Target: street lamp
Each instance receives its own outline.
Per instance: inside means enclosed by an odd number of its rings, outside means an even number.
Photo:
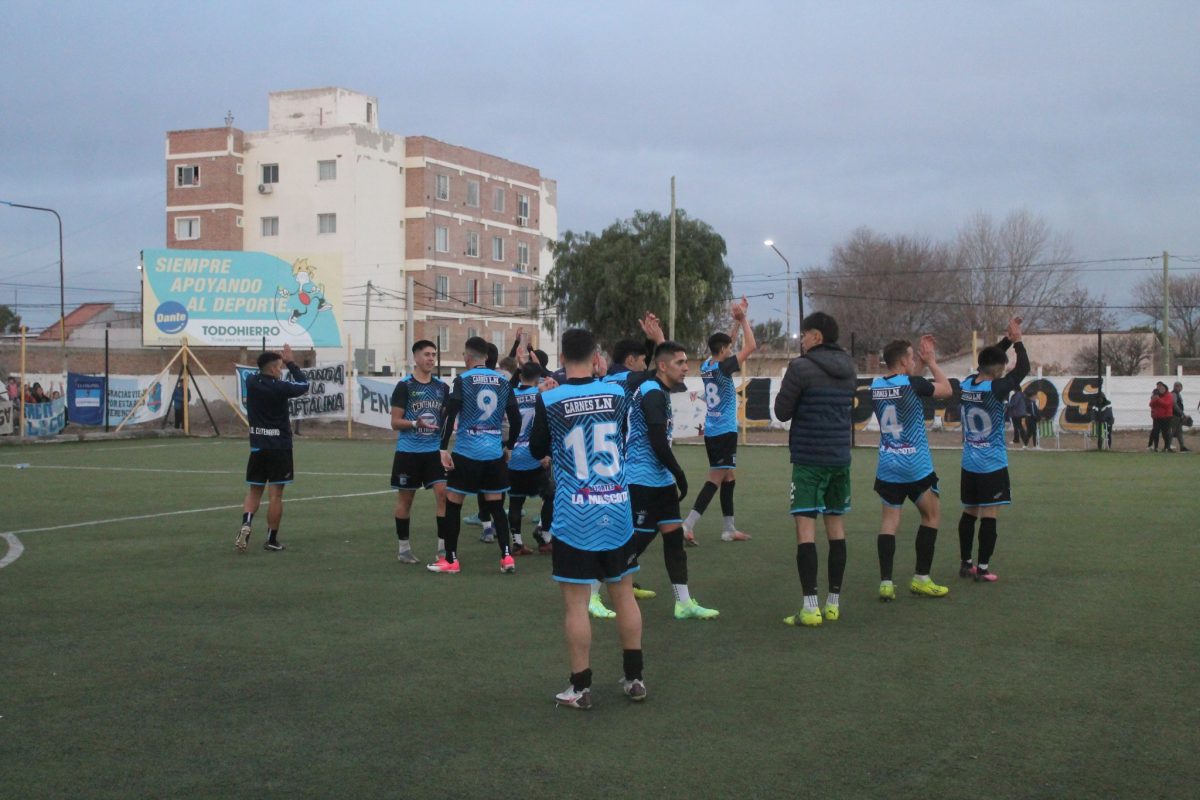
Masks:
[[[769,239],[764,241],[764,245],[770,247],[785,263],[787,270],[787,289],[785,293],[786,301],[786,322],[787,328],[785,337],[786,345],[786,351],[790,356],[791,344],[791,325],[790,321],[791,317],[790,286],[790,262],[775,245],[773,241]]]
[[[0,200],[0,204],[6,205],[11,207],[42,211],[54,214],[57,220],[58,227],[59,249],[60,307],[60,344],[63,354],[65,371],[65,296],[63,254],[63,238],[61,216],[53,209]]]

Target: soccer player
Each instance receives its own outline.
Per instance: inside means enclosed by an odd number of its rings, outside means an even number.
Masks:
[[[550,492],[546,469],[550,464],[549,457],[538,459],[532,456],[529,449],[529,439],[536,408],[536,403],[539,392],[538,381],[542,374],[542,368],[536,360],[528,360],[522,366],[519,373],[520,383],[514,391],[521,419],[520,432],[513,447],[509,462],[510,480],[508,519],[513,540],[513,555],[531,555],[532,551],[524,545],[520,534],[523,506],[528,497],[538,497],[542,498],[541,523],[534,528],[534,536],[538,544],[539,552],[549,552],[549,545],[542,532],[551,530],[553,515],[553,496]]]
[[[912,500],[922,518],[915,537],[916,567],[909,589],[914,594],[931,597],[943,597],[949,588],[934,583],[930,576],[940,518],[939,487],[926,434],[923,397],[946,398],[953,394],[951,384],[936,362],[935,340],[929,335],[921,337],[918,354],[914,354],[911,341],[895,340],[884,347],[883,356],[888,374],[873,380],[870,388],[874,410],[880,425],[879,457],[874,488],[882,502],[882,519],[877,544],[881,581],[879,591],[880,600],[886,603],[895,599],[895,590],[892,578],[897,532],[905,499]],[[935,380],[929,381],[922,376],[926,366]]]
[[[633,538],[633,527],[626,473],[624,428],[628,401],[621,386],[594,380],[599,358],[594,335],[584,329],[570,329],[562,335],[565,383],[537,395],[529,448],[533,458],[551,457],[556,485],[552,544],[553,576],[560,586],[565,606],[565,632],[570,662],[570,685],[554,697],[558,704],[585,710],[592,706],[590,657],[591,627],[588,610],[591,582],[602,579],[608,585],[611,601],[616,611],[619,636],[623,652],[623,691],[630,700],[643,701],[647,694],[643,676],[642,619],[632,591],[632,574],[639,569]]]
[[[500,568],[502,573],[515,573],[515,562],[511,553],[508,521],[503,510],[503,498],[509,487],[507,460],[521,428],[520,414],[508,375],[486,368],[489,344],[480,337],[470,337],[465,344],[464,357],[467,369],[456,377],[446,403],[446,416],[441,439],[440,457],[447,474],[447,501],[444,534],[446,554],[426,567],[432,572],[457,574],[460,570],[457,548],[461,527],[462,504],[467,495],[478,495],[482,497],[481,509],[489,513],[495,528],[501,554]],[[510,431],[508,441],[502,443],[502,424],[506,415]],[[453,452],[448,449],[456,418],[459,425]]]
[[[728,542],[749,540],[750,536],[738,530],[735,523],[733,498],[736,478],[737,420],[737,396],[732,376],[741,370],[746,361],[757,348],[751,325],[746,316],[748,303],[745,297],[738,303],[733,303],[732,310],[735,326],[728,335],[718,331],[707,340],[711,356],[700,367],[707,409],[704,428],[704,440],[710,467],[707,481],[698,493],[693,508],[682,525],[687,545],[696,546],[694,527],[719,489],[724,526],[721,540]],[[739,326],[743,335],[742,347],[735,355],[733,348]]]
[[[391,428],[398,432],[391,476],[391,486],[398,491],[394,514],[397,537],[399,541],[398,560],[409,565],[419,562],[410,545],[410,512],[417,488],[423,487],[434,492],[439,549],[443,548],[446,508],[446,476],[439,453],[441,431],[449,387],[432,375],[437,359],[437,346],[429,340],[420,340],[412,346],[414,363],[412,372],[397,383],[391,398]]]
[[[818,601],[818,559],[815,541],[816,516],[823,515],[828,547],[828,590],[823,618],[831,621],[839,619],[840,590],[846,563],[844,516],[850,509],[851,415],[856,387],[856,370],[852,358],[837,345],[839,329],[835,318],[821,311],[805,317],[801,324],[802,355],[790,362],[773,406],[776,417],[782,421],[791,421],[789,436],[790,459],[793,466],[790,497],[797,538],[797,567],[804,597],[802,610],[784,620],[787,625],[820,626],[823,620]]]
[[[263,549],[270,551],[282,551],[286,547],[277,539],[282,516],[284,487],[293,481],[293,457],[289,407],[289,399],[305,394],[310,388],[307,379],[295,363],[290,345],[285,344],[281,353],[263,352],[257,360],[259,372],[248,377],[246,383],[246,405],[249,428],[250,454],[246,471],[246,481],[249,486],[244,502],[241,527],[234,543],[238,553],[245,553],[250,539],[253,515],[258,511],[265,487],[269,500],[267,516],[268,536]],[[286,366],[288,379],[282,377]]]
[[[687,479],[671,450],[673,430],[672,405],[669,396],[670,391],[682,385],[688,372],[687,352],[681,344],[665,341],[656,348],[654,356],[655,370],[653,377],[639,384],[630,395],[629,428],[627,444],[627,459],[637,552],[640,557],[658,533],[662,538],[665,564],[675,596],[674,615],[676,619],[713,619],[720,615],[718,611],[701,606],[690,596],[686,553],[684,547],[680,503],[688,491]]]
[[[1011,504],[1011,493],[1005,437],[1004,414],[1009,393],[1020,390],[1022,380],[1029,374],[1030,364],[1022,339],[1021,318],[1013,318],[1008,325],[1006,336],[998,344],[980,350],[978,357],[978,371],[961,382],[960,405],[963,445],[961,480],[961,500],[964,510],[959,522],[960,554],[961,558],[960,577],[973,577],[976,582],[995,582],[999,577],[988,568],[997,540],[997,519],[1000,506]],[[1016,365],[1006,376],[1007,352],[1010,346],[1016,351]],[[978,563],[971,564],[977,519],[979,523]]]

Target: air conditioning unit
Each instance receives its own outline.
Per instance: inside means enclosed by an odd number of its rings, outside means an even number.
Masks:
[[[529,221],[527,216],[517,216],[517,225],[523,227],[527,227]]]
[[[269,194],[273,192],[273,185],[264,183],[258,185],[258,192],[261,194]]]

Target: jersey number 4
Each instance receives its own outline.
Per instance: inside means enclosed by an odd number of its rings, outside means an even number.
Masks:
[[[620,469],[620,452],[615,438],[618,434],[618,424],[614,422],[598,423],[592,429],[593,438],[592,449],[593,458],[607,457],[607,460],[599,460],[594,464],[590,464],[588,454],[584,426],[577,425],[570,430],[563,440],[565,446],[573,455],[575,475],[581,481],[587,481],[592,471],[601,478],[611,478],[617,475]]]
[[[897,411],[895,405],[886,405],[879,417],[879,423],[881,432],[895,438],[900,438],[903,432],[903,427],[899,420]]]

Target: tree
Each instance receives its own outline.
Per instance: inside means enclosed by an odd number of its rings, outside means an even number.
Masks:
[[[1172,337],[1178,345],[1178,354],[1185,357],[1200,355],[1200,273],[1183,276],[1171,276],[1169,280],[1170,319],[1169,326]],[[1161,329],[1163,306],[1163,277],[1159,274],[1145,276],[1134,288],[1133,297],[1139,313],[1158,323]]]
[[[1083,287],[1077,286],[1064,294],[1061,300],[1062,306],[1046,310],[1043,327],[1046,331],[1061,333],[1076,333],[1093,332],[1097,330],[1109,330],[1115,328],[1117,323],[1115,316],[1107,308],[1103,297],[1096,297]]]
[[[566,231],[554,247],[556,264],[542,290],[548,305],[557,305],[569,325],[585,325],[604,343],[609,346],[618,339],[639,334],[638,319],[648,310],[657,314],[668,326],[670,218],[657,212],[636,211],[631,219],[618,221],[598,234]],[[703,221],[689,218],[683,210],[677,212],[676,256],[676,338],[688,347],[700,346],[713,331],[728,325],[724,317],[731,294],[732,271],[725,262],[726,246],[722,237]]]
[[[20,333],[21,317],[17,314],[7,305],[0,305],[0,334]]]
[[[1151,362],[1154,354],[1154,338],[1143,333],[1127,332],[1128,333],[1103,335],[1102,340],[1103,365],[1111,369],[1113,376],[1129,376],[1139,374],[1143,366]],[[1097,347],[1093,342],[1077,351],[1072,362],[1072,369],[1076,374],[1091,375],[1096,373],[1097,363]]]
[[[770,319],[753,325],[753,333],[758,346],[763,349],[783,349],[786,343],[783,328],[783,321],[776,319]]]

